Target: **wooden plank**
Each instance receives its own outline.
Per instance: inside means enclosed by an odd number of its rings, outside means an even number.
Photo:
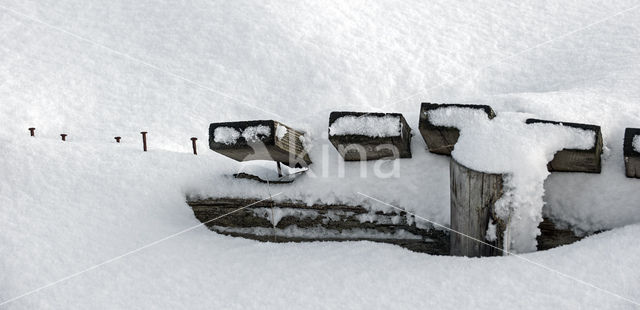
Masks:
[[[640,128],[626,128],[625,132],[624,143],[624,150],[625,172],[627,177],[632,178],[640,178],[640,153],[635,150],[633,146],[633,141],[636,136],[640,136]]]
[[[310,206],[301,201],[273,202],[269,200],[262,201],[255,199],[227,198],[194,198],[186,199],[197,219],[206,224],[208,228],[218,233],[261,241],[274,242],[344,241],[354,241],[365,240],[399,245],[413,251],[446,256],[449,252],[449,238],[446,232],[432,227],[417,226],[412,216],[404,212],[390,212],[372,211],[361,206],[316,204]],[[266,210],[279,212],[296,210],[282,217],[274,228],[270,217],[260,213]],[[294,233],[282,234],[289,228],[295,228]],[[348,232],[357,232],[357,237],[351,236]],[[314,216],[304,216],[304,212],[310,212]],[[229,214],[248,205],[252,206]],[[363,215],[368,221],[360,221]]]
[[[386,137],[373,137],[362,135],[333,135],[329,132],[329,139],[332,144],[346,161],[376,160],[381,159],[412,158],[410,143],[412,135],[411,129],[403,115],[399,113],[384,113],[352,112],[338,111],[336,112],[331,112],[329,119],[329,127],[338,119],[345,116],[353,116],[357,117],[364,116],[382,117],[387,116],[399,117],[401,124],[401,131],[398,136]]]
[[[279,162],[291,167],[306,167],[312,163],[306,151],[300,138],[303,134],[303,132],[295,130],[279,122],[271,120],[255,120],[248,121],[212,123],[209,128],[209,145],[211,150],[238,161],[261,160],[271,160]],[[224,128],[228,130],[235,130],[238,135],[237,140],[226,143],[216,141],[215,133],[217,128]],[[247,141],[242,134],[248,127],[265,126],[269,129],[269,135],[257,135],[255,140]],[[280,138],[276,133],[279,127],[286,128],[286,134]]]
[[[603,140],[600,126],[595,125],[553,121],[536,119],[527,119],[526,124],[550,124],[566,126],[594,132],[596,138],[593,147],[587,150],[573,149],[564,149],[556,153],[552,161],[548,163],[548,170],[551,172],[574,172],[597,173],[601,173],[601,156],[603,148]]]
[[[489,119],[493,119],[496,115],[490,106],[484,105],[454,104],[446,104],[422,103],[420,113],[419,130],[425,141],[430,152],[442,155],[450,155],[459,137],[460,133],[459,129],[453,127],[437,126],[431,123],[428,116],[429,111],[441,108],[452,107],[476,109],[484,111]]]

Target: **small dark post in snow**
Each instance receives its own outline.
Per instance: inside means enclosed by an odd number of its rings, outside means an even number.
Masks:
[[[67,134],[60,134],[62,141],[66,141]]]
[[[35,136],[35,129],[37,129],[32,127],[27,129],[30,131],[30,136],[33,137]]]
[[[496,201],[503,195],[503,175],[484,173],[472,170],[451,159],[450,164],[451,227],[450,238],[450,253],[454,256],[481,257],[486,256],[499,256],[503,254],[501,250],[503,247],[504,233],[506,226],[495,214],[494,206]],[[490,224],[495,225],[495,241],[487,241],[487,232]]]
[[[281,164],[278,160],[277,164],[277,168],[278,176],[280,179],[283,175],[282,174],[282,169]]]
[[[628,128],[625,130],[624,145],[624,156],[626,176],[630,178],[640,178],[640,152],[634,148],[633,143],[634,138],[640,136],[640,128]]]
[[[589,150],[571,149],[564,149],[556,153],[552,161],[548,163],[548,171],[553,172],[574,172],[597,173],[601,173],[601,156],[603,148],[603,140],[600,126],[595,125],[553,121],[536,119],[527,119],[526,124],[549,124],[570,127],[584,130],[591,131],[595,134],[595,143]]]
[[[146,152],[147,150],[147,141],[146,136],[147,132],[143,131],[142,133],[141,131],[143,143],[143,151]]]
[[[197,142],[196,144],[197,139],[196,137],[192,137],[191,139],[192,143],[193,153],[195,155],[197,155]]]
[[[460,134],[460,129],[453,127],[437,126],[432,123],[429,118],[429,111],[435,110],[441,108],[446,108],[451,107],[472,109],[483,110],[487,115],[488,119],[492,119],[497,116],[490,106],[486,105],[453,104],[422,103],[420,111],[419,124],[419,130],[428,147],[428,150],[432,153],[443,155],[451,155],[455,145],[459,138]]]
[[[118,136],[113,138],[115,139],[117,143],[120,143],[121,137]]]

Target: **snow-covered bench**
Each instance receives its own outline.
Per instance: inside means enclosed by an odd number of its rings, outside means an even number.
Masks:
[[[394,113],[338,112],[331,112],[329,122],[329,140],[346,161],[352,161],[401,158],[411,158],[410,142],[411,138],[411,129],[402,114]]]

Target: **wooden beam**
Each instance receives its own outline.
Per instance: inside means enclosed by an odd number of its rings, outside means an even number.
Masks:
[[[355,161],[385,159],[408,158],[412,158],[410,144],[412,135],[411,129],[402,114],[396,113],[378,113],[356,112],[331,112],[329,120],[329,127],[340,118],[347,116],[361,117],[365,116],[370,117],[381,117],[390,116],[399,118],[400,131],[396,136],[382,137],[373,137],[364,135],[352,134],[342,135],[329,133],[329,139],[332,144],[346,161]]]
[[[248,121],[213,123],[209,126],[209,143],[210,149],[214,151],[238,161],[261,160],[271,160],[280,162],[290,167],[306,167],[312,163],[305,149],[301,137],[305,134],[292,128],[274,120],[256,120],[254,121]],[[269,128],[267,131],[261,131],[257,129]]]
[[[309,205],[302,201],[290,201],[274,202],[267,200],[232,198],[188,198],[187,202],[191,207],[197,219],[206,224],[209,229],[222,234],[267,242],[300,242],[323,241],[355,241],[364,240],[398,245],[413,251],[441,255],[447,255],[449,251],[449,240],[446,231],[436,229],[429,225],[416,225],[416,220],[412,215],[397,211],[374,211],[358,205],[330,204],[317,204]],[[283,215],[274,226],[269,212]]]
[[[636,151],[633,145],[633,141],[636,136],[640,136],[640,128],[626,128],[625,132],[624,143],[624,154],[625,168],[626,176],[630,178],[640,178],[640,152]]]
[[[600,126],[585,124],[534,119],[527,119],[526,124],[549,124],[560,125],[594,132],[596,138],[593,146],[589,150],[571,149],[564,149],[556,153],[552,161],[548,163],[548,170],[551,172],[574,172],[597,173],[601,173],[601,157],[603,146],[603,140]]]
[[[493,119],[496,115],[490,106],[484,105],[454,104],[446,104],[422,103],[420,113],[419,130],[428,147],[429,151],[436,154],[445,155],[450,155],[459,137],[460,133],[459,129],[454,127],[438,126],[434,125],[429,119],[429,111],[435,110],[441,108],[453,107],[474,109],[483,110],[489,119]]]

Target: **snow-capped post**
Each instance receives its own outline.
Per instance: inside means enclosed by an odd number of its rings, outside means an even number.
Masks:
[[[113,138],[115,139],[117,143],[120,143],[121,137],[117,136]]]
[[[62,141],[66,141],[67,134],[60,134]]]
[[[196,144],[197,139],[196,137],[192,137],[191,139],[192,143],[193,153],[195,155],[197,155],[197,142]]]
[[[142,136],[143,144],[143,151],[146,152],[147,150],[147,141],[146,136],[147,132],[145,131],[141,132],[140,132]]]
[[[30,131],[30,136],[33,137],[35,136],[35,129],[37,129],[32,127],[27,129]]]
[[[624,143],[624,157],[626,176],[630,178],[640,178],[640,128],[626,128],[625,132]]]
[[[312,163],[304,146],[304,133],[273,120],[256,120],[247,121],[212,123],[209,128],[209,146],[211,150],[238,161],[263,160],[270,160],[282,163],[290,167],[306,167]]]
[[[331,112],[329,119],[329,140],[343,157],[345,161],[358,161],[384,159],[411,158],[410,140],[412,135],[411,129],[402,114],[396,113],[339,112]]]
[[[451,229],[450,236],[450,254],[456,256],[478,257],[503,255],[503,251],[499,250],[503,248],[506,224],[495,215],[494,205],[503,194],[503,176],[499,174],[489,174],[472,170],[458,163],[452,157],[450,164]]]
[[[580,129],[593,132],[595,136],[594,144],[591,148],[586,150],[578,149],[564,149],[556,153],[552,161],[548,163],[547,167],[550,172],[574,172],[597,173],[601,173],[601,156],[603,149],[603,140],[600,126],[585,124],[535,119],[527,119],[526,124],[549,124]]]
[[[435,110],[441,108],[456,107],[483,110],[487,115],[488,119],[492,119],[497,115],[490,106],[486,105],[456,104],[446,104],[422,103],[420,111],[419,126],[419,130],[428,147],[429,151],[436,154],[445,155],[450,155],[460,135],[460,130],[454,127],[440,126],[434,125],[429,119],[429,111]]]

